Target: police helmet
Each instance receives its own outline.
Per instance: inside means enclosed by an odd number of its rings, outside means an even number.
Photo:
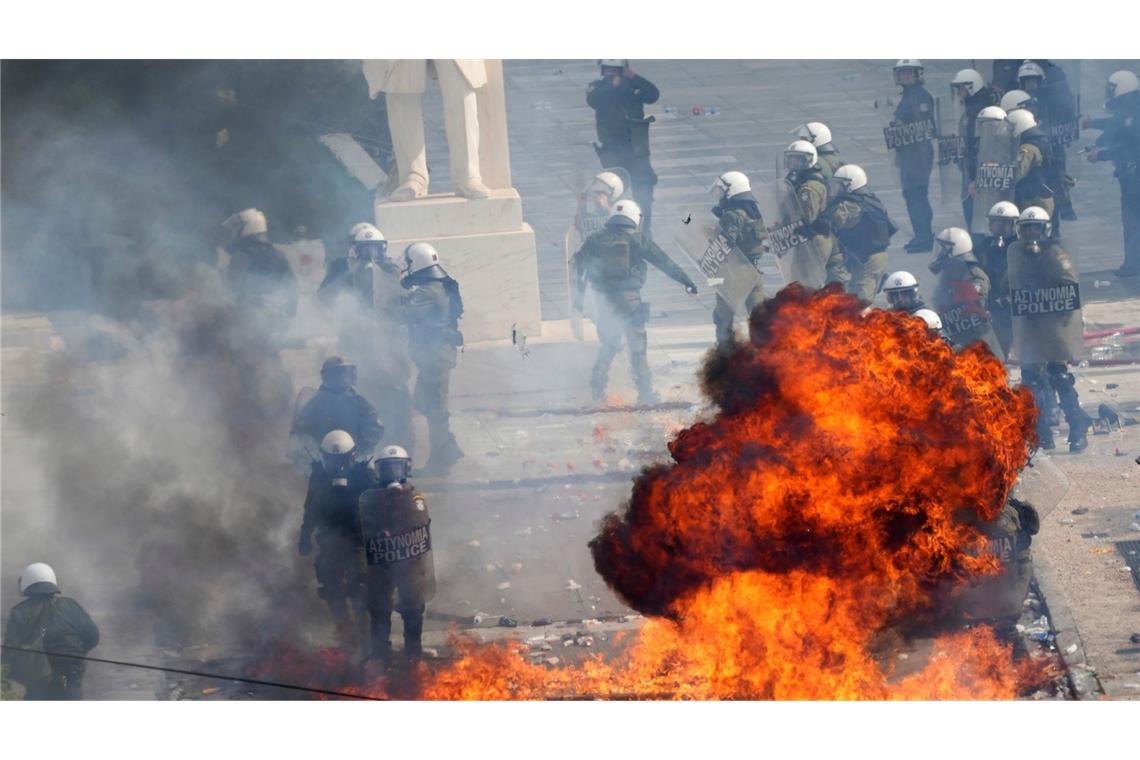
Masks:
[[[20,595],[27,596],[38,594],[52,594],[60,592],[54,570],[46,563],[37,562],[30,564],[23,569],[18,577],[18,587]]]
[[[1038,64],[1030,60],[1026,60],[1018,69],[1018,79],[1023,89],[1030,91],[1039,87],[1043,84],[1045,77],[1044,69]]]
[[[929,330],[941,330],[943,326],[940,317],[935,311],[928,309],[921,309],[914,312],[913,316],[921,318],[926,324]]]
[[[607,226],[617,226],[631,228],[635,228],[639,227],[642,219],[642,212],[639,206],[635,201],[624,199],[616,203],[611,210],[606,222]]]
[[[1120,70],[1113,73],[1108,79],[1106,85],[1106,100],[1110,102],[1116,98],[1131,93],[1140,91],[1140,80],[1135,73],[1127,70]]]
[[[411,275],[434,266],[440,266],[441,260],[438,252],[433,245],[423,242],[418,242],[408,245],[405,249],[404,255],[407,275]]]
[[[396,445],[389,445],[384,448],[375,459],[375,470],[382,486],[386,486],[396,483],[404,483],[410,474],[411,464],[411,458],[405,449]]]
[[[333,389],[342,391],[357,384],[356,366],[339,355],[335,355],[328,358],[322,363],[320,371],[322,383]]]
[[[915,72],[915,84],[923,84],[924,80],[924,67],[920,59],[899,59],[893,67],[894,80],[896,84],[901,86],[903,84],[900,80],[900,74],[904,71],[910,70]]]
[[[784,152],[785,169],[790,172],[800,171],[817,165],[818,159],[818,153],[814,145],[806,140],[800,139],[791,143]]]
[[[232,238],[244,238],[267,233],[267,220],[264,213],[255,208],[249,208],[232,215],[222,223],[222,227],[229,233]]]
[[[350,259],[356,259],[366,261],[377,261],[383,258],[386,254],[388,246],[387,242],[380,230],[370,223],[362,223],[354,226],[352,234],[352,243],[349,250]]]
[[[1009,114],[1019,109],[1024,109],[1029,108],[1034,99],[1031,95],[1023,90],[1016,89],[1006,92],[1002,97],[1000,103],[1000,108]]]
[[[738,171],[729,171],[720,175],[710,188],[710,192],[719,199],[730,198],[734,196],[751,190],[749,178],[742,172]]]
[[[320,450],[323,468],[328,474],[336,476],[343,476],[351,466],[356,452],[356,443],[350,434],[343,430],[332,430],[325,435],[320,444]]]
[[[981,74],[973,69],[964,69],[957,72],[951,82],[952,93],[957,88],[962,88],[967,96],[972,96],[984,88],[985,82]]]
[[[1005,237],[1011,236],[1014,232],[1014,226],[1019,217],[1019,212],[1016,206],[1010,201],[999,201],[992,206],[988,213],[989,227],[991,235]]]
[[[976,117],[977,124],[988,123],[994,123],[1006,120],[1007,116],[1006,112],[1001,108],[997,106],[987,106],[979,111]]]
[[[619,68],[623,69],[628,67],[629,63],[629,59],[599,59],[598,62],[599,67],[603,69],[608,68]]]
[[[831,181],[841,186],[842,192],[849,193],[864,187],[867,185],[867,177],[866,173],[860,166],[852,164],[847,164],[835,170]]]
[[[1020,137],[1024,132],[1033,127],[1037,126],[1038,122],[1032,112],[1024,109],[1020,109],[1008,114],[1006,118],[1007,122],[1012,126],[1012,132],[1014,137]]]
[[[969,233],[964,229],[956,227],[943,229],[937,236],[936,241],[937,253],[935,258],[952,257],[961,257],[972,253],[972,239]]]
[[[593,192],[601,192],[607,195],[611,203],[617,200],[624,193],[625,189],[624,184],[620,176],[613,172],[607,171],[603,171],[595,176],[586,190]]]
[[[918,302],[918,281],[914,275],[906,271],[898,271],[889,275],[884,282],[882,289],[890,306],[895,309],[908,309]]]
[[[1031,206],[1023,210],[1016,223],[1018,239],[1027,242],[1038,242],[1048,237],[1051,231],[1050,216],[1043,208],[1035,206]]]
[[[799,138],[811,142],[817,149],[832,142],[832,135],[831,131],[824,123],[818,122],[808,122],[796,128],[793,133]]]

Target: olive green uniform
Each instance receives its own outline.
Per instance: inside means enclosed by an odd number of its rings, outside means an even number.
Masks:
[[[719,232],[729,244],[747,259],[754,260],[763,254],[763,245],[767,238],[767,232],[763,219],[754,219],[742,208],[725,208],[719,218]],[[733,306],[717,293],[713,317],[718,345],[726,345],[731,343],[735,316]],[[744,306],[749,312],[765,299],[762,283],[758,285],[745,297]]]
[[[991,284],[988,276],[979,262],[966,260],[963,256],[953,256],[947,261],[940,272],[934,295],[934,308],[943,322],[943,333],[956,349],[964,348],[980,340],[985,342],[995,356],[1004,360],[1004,353],[994,331],[990,315],[985,307],[989,300]]]
[[[580,306],[585,283],[589,283],[597,295],[598,331],[601,346],[592,372],[591,387],[596,400],[604,396],[610,365],[622,348],[623,340],[629,345],[631,369],[642,402],[653,399],[651,376],[647,358],[647,337],[645,325],[648,319],[648,303],[641,302],[640,291],[645,282],[650,262],[676,282],[695,290],[695,285],[684,271],[651,239],[636,230],[615,225],[610,225],[590,236],[573,258],[577,283],[576,305]]]
[[[96,647],[100,638],[99,630],[88,614],[75,600],[55,594],[31,594],[11,610],[3,640],[5,645],[38,649],[41,629],[43,650],[64,655],[83,656]],[[81,688],[85,665],[84,661],[63,657],[47,657],[51,675],[26,685],[25,700],[81,700]],[[4,663],[8,666],[17,654],[6,649],[3,655]]]
[[[1031,175],[1037,169],[1040,175],[1046,173],[1048,166],[1040,148],[1036,145],[1024,142],[1019,146],[1015,170],[1015,184],[1020,183]],[[1052,196],[1041,194],[1018,199],[1018,207],[1023,210],[1031,206],[1038,206],[1048,213],[1051,219],[1054,217],[1055,201]],[[1035,183],[1039,188],[1042,183]]]
[[[824,176],[825,181],[830,182],[836,170],[843,166],[846,162],[839,156],[838,151],[833,148],[828,148],[827,150],[817,149],[817,164]]]
[[[798,205],[806,225],[812,225],[828,207],[828,189],[826,176],[821,168],[817,166],[811,169],[799,172],[793,177],[788,178],[792,181]],[[850,280],[851,275],[844,263],[843,257],[831,233],[823,234],[813,230],[812,241],[818,248],[826,261],[827,282],[839,282],[845,284]]]
[[[838,245],[828,262],[829,275],[828,282],[839,281],[845,284],[847,291],[868,302],[873,300],[887,265],[887,253],[883,251],[871,254],[864,262],[853,256],[844,256]],[[852,200],[840,200],[832,206],[828,213],[832,229],[837,231],[854,228],[858,225],[863,213],[861,207]],[[833,266],[838,271],[839,266],[846,274],[846,279],[830,277]]]

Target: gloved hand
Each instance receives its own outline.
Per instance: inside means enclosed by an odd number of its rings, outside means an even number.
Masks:
[[[304,557],[308,556],[311,552],[312,548],[311,537],[310,535],[301,535],[298,545],[298,551],[301,556]]]
[[[695,295],[698,293],[698,289],[696,285],[692,283],[685,286],[685,291],[690,295]]]

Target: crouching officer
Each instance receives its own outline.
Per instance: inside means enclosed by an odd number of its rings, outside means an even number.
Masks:
[[[362,544],[359,529],[357,507],[360,495],[375,485],[367,461],[356,461],[357,446],[352,436],[342,430],[334,430],[326,435],[321,444],[321,461],[313,463],[306,497],[298,547],[301,556],[308,556],[312,549],[312,535],[316,532],[318,552],[314,565],[319,595],[327,605],[342,647],[351,652],[363,636],[365,607]]]
[[[54,569],[44,563],[33,563],[24,568],[18,579],[19,593],[26,598],[11,610],[3,641],[4,645],[65,655],[84,656],[98,645],[100,637],[99,630],[87,613],[74,599],[61,596]],[[5,649],[2,660],[9,678],[26,686],[24,700],[80,700],[85,663],[81,660],[58,656],[47,656]]]
[[[410,472],[410,457],[400,446],[387,446],[375,461],[378,485],[360,496],[360,516],[367,566],[366,581],[368,605],[371,622],[371,657],[387,663],[391,660],[391,618],[393,610],[397,610],[403,619],[405,656],[412,662],[422,657],[422,635],[425,606],[435,595],[435,581],[429,516],[425,499],[407,482]]]
[[[646,327],[649,304],[641,300],[640,291],[646,281],[649,262],[683,286],[688,294],[697,294],[697,287],[683,270],[651,239],[640,234],[641,210],[636,202],[621,200],[615,204],[604,229],[590,236],[573,258],[576,275],[574,308],[580,311],[586,283],[597,293],[598,331],[601,347],[592,371],[591,388],[594,401],[603,401],[610,365],[622,348],[623,340],[628,343],[632,373],[637,387],[639,404],[656,403],[657,397],[653,390],[647,355]]]
[[[754,261],[763,254],[768,235],[757,200],[751,191],[750,183],[744,172],[730,171],[721,175],[714,184],[712,190],[718,201],[712,212],[717,218],[720,235],[747,260]],[[732,306],[718,294],[713,316],[718,346],[726,346],[733,341],[734,314]],[[744,306],[749,312],[764,299],[763,285],[758,285],[745,297]]]
[[[979,520],[973,510],[962,510],[959,514],[962,521],[977,528],[985,540],[984,551],[998,560],[1001,568],[998,575],[986,575],[965,589],[960,599],[960,611],[964,618],[974,623],[989,624],[1000,639],[1013,644],[1015,655],[1024,657],[1027,653],[1016,628],[1033,574],[1030,548],[1032,537],[1039,531],[1040,521],[1036,509],[1028,503],[1010,498],[996,518],[988,522]]]
[[[979,340],[983,341],[998,358],[1004,360],[1004,355],[992,328],[990,316],[986,306],[991,287],[989,279],[972,250],[972,238],[966,230],[956,227],[943,230],[936,238],[936,257],[930,266],[931,271],[940,277],[935,289],[934,306],[942,319],[944,333],[957,351]]]
[[[1021,364],[1023,382],[1032,388],[1038,407],[1037,432],[1039,445],[1046,450],[1055,448],[1047,413],[1049,393],[1056,392],[1069,429],[1068,441],[1071,453],[1087,448],[1087,432],[1092,420],[1080,406],[1073,376],[1066,366],[1077,361],[1083,346],[1083,330],[1078,273],[1061,241],[1049,236],[1049,214],[1039,207],[1029,207],[1023,211],[1017,223],[1017,241],[1010,246],[1008,253],[1008,273],[1013,323],[1013,344]]]
[[[881,201],[867,186],[867,176],[862,168],[853,164],[847,164],[836,170],[832,178],[829,205],[812,226],[812,232],[833,232],[838,239],[845,258],[845,266],[852,273],[847,288],[849,292],[868,302],[874,298],[887,263],[886,250],[892,237],[898,230],[890,219]]]
[[[457,362],[458,349],[464,342],[458,324],[464,310],[458,283],[443,269],[438,251],[431,244],[420,242],[409,245],[405,250],[406,273],[401,285],[407,290],[402,302],[402,317],[408,328],[410,354],[418,370],[412,403],[425,417],[429,431],[430,453],[424,472],[444,475],[464,454],[451,430],[449,409],[450,375]]]
[[[1017,206],[1008,201],[999,201],[990,208],[988,214],[989,235],[985,236],[975,247],[975,253],[990,282],[990,290],[987,305],[994,331],[1004,355],[1008,356],[1012,341],[1012,326],[1010,308],[1009,285],[1007,275],[1007,249],[1015,238],[1015,227],[1019,214]]]

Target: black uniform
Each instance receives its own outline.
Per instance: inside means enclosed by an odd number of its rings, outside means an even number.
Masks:
[[[1019,88],[1018,71],[1025,59],[993,59],[991,83],[1003,93]]]
[[[979,145],[979,140],[976,134],[976,116],[986,107],[1000,104],[1000,95],[994,87],[987,85],[964,100],[964,111],[959,127],[959,133],[963,138],[963,142],[965,154],[962,186],[963,208],[966,229],[970,229],[973,215],[973,197],[968,192],[969,185],[976,179]]]
[[[313,456],[316,452],[316,448],[327,434],[334,430],[343,430],[353,438],[360,456],[369,457],[384,434],[384,427],[379,418],[376,409],[363,397],[350,388],[343,391],[336,391],[322,384],[316,395],[299,409],[293,422],[290,435],[307,438]]]
[[[929,250],[933,240],[931,225],[933,213],[928,196],[929,183],[934,161],[934,142],[926,141],[900,147],[896,152],[896,162],[899,169],[902,191],[915,238],[907,246],[920,250]],[[931,119],[934,114],[934,99],[921,83],[903,86],[902,97],[894,113],[894,121],[902,125]]]
[[[270,324],[280,327],[281,320],[295,316],[298,299],[298,287],[296,279],[284,254],[266,240],[251,236],[238,239],[227,248],[230,258],[227,274],[227,282],[234,297],[240,307],[258,312]]]
[[[644,113],[644,105],[655,103],[660,95],[658,88],[642,76],[635,75],[631,78],[622,76],[616,88],[610,78],[595,80],[587,87],[586,102],[595,112],[598,143],[595,148],[603,167],[624,167],[633,182],[632,196],[642,209],[641,231],[649,235],[652,211],[653,189],[657,182],[657,176],[651,166],[647,123]]]
[[[338,350],[355,360],[360,370],[358,386],[375,402],[385,426],[386,441],[411,450],[413,446],[412,405],[410,392],[411,366],[406,328],[400,320],[400,298],[403,294],[398,267],[389,260],[363,267],[354,273],[346,258],[338,258],[330,264],[317,293],[318,299],[324,307],[331,308],[339,323]],[[337,305],[343,299],[350,299],[347,311]]]
[[[319,595],[327,604],[334,623],[340,628],[350,623],[348,605],[352,602],[357,626],[362,625],[365,608],[363,550],[359,520],[358,504],[360,495],[375,485],[375,479],[367,463],[362,461],[354,464],[342,479],[331,475],[318,463],[313,465],[304,506],[299,546],[307,547],[315,530],[318,550],[314,565]]]
[[[1045,79],[1040,92],[1029,93],[1035,97],[1034,112],[1043,132],[1050,138],[1055,175],[1054,195],[1057,207],[1057,217],[1054,221],[1054,233],[1059,234],[1059,219],[1075,219],[1070,193],[1071,182],[1066,173],[1067,145],[1055,128],[1078,118],[1078,106],[1062,68],[1047,60],[1036,60],[1045,72]]]
[[[1104,130],[1096,141],[1096,161],[1113,161],[1115,168],[1114,175],[1120,184],[1124,247],[1124,263],[1116,273],[1121,276],[1140,276],[1140,93],[1130,93],[1114,99],[1112,116],[1092,120],[1092,128]]]
[[[1007,274],[1007,248],[1014,238],[986,236],[973,249],[991,283],[986,306],[991,316],[992,325],[1004,355],[1008,356],[1012,341],[1012,319],[1010,307],[1010,295]]]
[[[12,609],[4,637],[4,645],[38,649],[41,645],[40,632],[42,631],[42,647],[44,651],[68,655],[83,656],[96,647],[100,639],[99,630],[87,613],[75,600],[52,593],[32,593]],[[61,657],[48,656],[50,675],[26,684],[25,700],[81,700],[81,688],[85,665],[84,661]],[[3,656],[5,664],[10,666],[19,653],[5,650]]]

